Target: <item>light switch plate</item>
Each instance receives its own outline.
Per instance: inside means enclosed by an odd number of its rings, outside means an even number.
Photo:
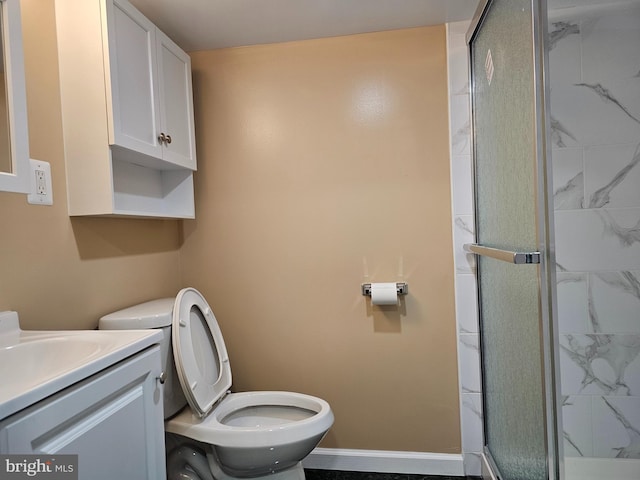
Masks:
[[[42,205],[52,205],[53,203],[51,175],[50,163],[30,158],[30,192],[27,197],[27,202],[31,204]]]

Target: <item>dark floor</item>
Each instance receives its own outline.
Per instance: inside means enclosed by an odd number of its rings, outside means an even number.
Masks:
[[[437,476],[425,475],[380,473],[344,471],[330,470],[325,470],[305,469],[306,480],[461,480],[465,477]],[[466,477],[469,480],[475,479],[481,477]]]

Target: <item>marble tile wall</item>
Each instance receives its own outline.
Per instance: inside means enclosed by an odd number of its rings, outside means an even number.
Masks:
[[[481,475],[480,462],[480,454],[483,444],[478,322],[475,269],[474,257],[464,252],[462,247],[463,243],[471,243],[475,240],[474,228],[471,147],[467,50],[465,35],[470,22],[456,22],[447,25],[450,116],[452,196],[454,233],[454,248],[456,275],[456,308],[458,335],[458,348],[461,412],[462,446],[466,476],[477,476]]]
[[[563,410],[564,449],[567,456],[640,458],[640,1],[608,2],[604,5],[563,0],[549,0],[551,114],[556,243],[558,268],[557,282],[560,341],[560,361]],[[580,3],[582,7],[572,7],[571,3]]]

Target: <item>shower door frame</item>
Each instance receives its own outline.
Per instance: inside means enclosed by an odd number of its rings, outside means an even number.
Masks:
[[[535,162],[536,204],[537,217],[536,222],[538,250],[540,254],[540,264],[532,268],[538,268],[538,292],[540,320],[540,336],[545,425],[544,426],[548,480],[564,480],[564,468],[559,359],[556,282],[556,275],[552,171],[551,167],[550,110],[550,94],[548,76],[548,29],[547,0],[530,0],[532,16],[534,91],[535,133]],[[476,138],[474,115],[474,63],[472,43],[479,31],[494,0],[481,0],[468,29],[465,39],[468,47],[469,102],[472,154],[475,232],[478,232],[478,208],[475,196],[477,191]],[[486,438],[483,434],[482,473],[484,479],[503,479],[491,455]],[[482,309],[478,307],[481,357],[483,353]],[[481,360],[482,404],[486,403],[483,368],[484,364]],[[477,281],[478,301],[482,300],[479,281]],[[486,432],[486,418],[483,414],[483,432]],[[480,275],[480,266],[478,261],[476,275]]]

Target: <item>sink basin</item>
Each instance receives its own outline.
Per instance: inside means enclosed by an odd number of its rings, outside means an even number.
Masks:
[[[2,384],[0,391],[0,420],[9,415],[94,374],[158,342],[161,335],[158,331],[148,330],[104,331],[25,331],[20,329],[17,312],[0,312],[0,377]]]
[[[0,349],[0,376],[3,380],[4,388],[8,385],[17,389],[25,388],[31,385],[37,385],[43,381],[75,368],[99,354],[103,348],[100,343],[62,336],[58,337],[35,339]]]

